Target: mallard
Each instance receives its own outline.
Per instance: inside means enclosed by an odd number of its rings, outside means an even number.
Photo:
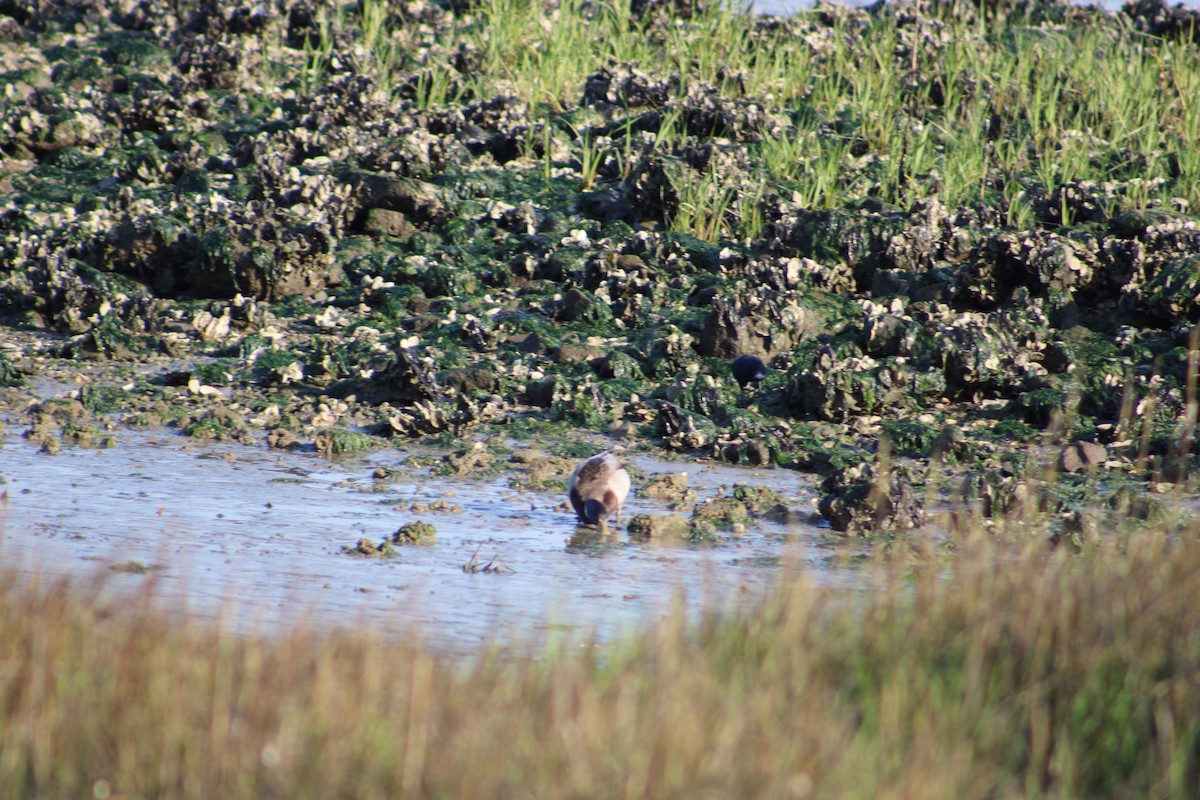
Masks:
[[[621,506],[630,489],[630,479],[628,473],[617,458],[609,451],[588,458],[580,464],[568,480],[568,494],[570,502],[582,523],[597,525],[602,532],[606,531],[606,519],[615,512],[619,525]]]
[[[765,377],[765,365],[761,359],[753,355],[741,355],[732,362],[732,375],[743,391],[749,383],[754,383],[756,388],[761,384]]]

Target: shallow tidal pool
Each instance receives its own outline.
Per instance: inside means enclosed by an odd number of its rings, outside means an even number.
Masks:
[[[83,582],[102,574],[105,592],[134,592],[150,583],[157,601],[182,614],[221,619],[234,630],[277,630],[290,624],[371,626],[397,635],[420,636],[433,648],[468,653],[487,641],[541,645],[565,637],[585,643],[651,624],[680,602],[697,618],[704,610],[736,610],[758,601],[775,582],[798,579],[852,585],[863,546],[844,542],[813,523],[754,521],[742,534],[722,533],[717,544],[640,542],[612,523],[607,538],[576,524],[560,493],[523,491],[509,485],[515,472],[462,479],[431,474],[430,457],[406,463],[416,450],[389,449],[331,461],[314,454],[198,442],[167,432],[118,432],[113,448],[65,448],[58,455],[45,454],[16,434],[0,438],[0,564],[21,580],[59,577]],[[666,501],[638,497],[637,488],[654,475],[684,471],[701,501],[741,483],[769,486],[784,496],[795,520],[813,509],[813,489],[797,472],[662,460],[628,453],[635,486],[622,515],[670,513]],[[435,544],[400,546],[393,558],[367,558],[342,552],[364,538],[377,543],[414,519],[436,526]],[[411,510],[442,500],[452,511]],[[371,477],[380,466],[392,472],[386,483]]]

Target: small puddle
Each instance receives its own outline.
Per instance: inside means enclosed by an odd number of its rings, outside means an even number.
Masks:
[[[836,539],[815,525],[756,521],[744,534],[723,536],[720,545],[632,543],[621,528],[602,541],[561,507],[566,497],[511,488],[515,471],[488,478],[447,478],[404,464],[409,454],[435,451],[385,450],[328,462],[317,455],[199,442],[170,433],[120,432],[114,448],[95,450],[65,447],[57,456],[44,454],[17,435],[0,438],[0,564],[19,575],[83,579],[105,571],[110,592],[155,584],[155,595],[183,613],[223,619],[235,629],[271,628],[294,623],[371,625],[389,631],[418,631],[433,647],[467,653],[485,641],[537,642],[564,636],[608,638],[659,619],[681,600],[689,610],[736,609],[759,600],[774,583],[804,574],[810,581],[853,585],[855,563],[868,546]],[[811,510],[813,494],[796,472],[667,461],[632,454],[625,459],[640,475],[623,515],[669,513],[665,502],[636,496],[636,487],[652,475],[686,471],[701,501],[738,482],[769,486],[784,495],[792,509]],[[401,547],[395,559],[362,558],[340,552],[364,537],[376,543],[415,518],[437,526],[436,544]],[[441,500],[462,507],[461,513],[409,511],[412,504]],[[463,571],[470,561],[503,565],[500,574]],[[379,465],[396,471],[387,484],[370,477]]]

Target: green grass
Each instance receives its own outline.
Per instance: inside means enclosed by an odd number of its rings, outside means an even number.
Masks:
[[[577,110],[586,78],[609,64],[635,61],[653,80],[673,75],[678,97],[694,84],[714,85],[724,97],[755,104],[789,119],[785,133],[746,142],[755,168],[725,185],[716,185],[708,171],[682,167],[671,174],[685,206],[672,227],[708,240],[755,238],[763,224],[755,208],[766,195],[794,196],[806,208],[843,208],[871,196],[900,209],[933,195],[949,206],[995,205],[1013,227],[1073,224],[1070,210],[1056,210],[1053,220],[1037,220],[1030,191],[1052,195],[1064,185],[1111,182],[1104,192],[1110,212],[1180,202],[1200,208],[1200,82],[1200,58],[1195,44],[1161,41],[1131,31],[1118,15],[1066,29],[1032,24],[1023,15],[957,18],[946,7],[932,12],[944,28],[928,30],[898,23],[895,13],[879,13],[868,20],[845,11],[828,26],[801,12],[797,32],[762,29],[754,16],[715,7],[661,30],[630,17],[628,0],[593,3],[569,0],[551,8],[535,0],[497,0],[432,28],[414,24],[378,0],[366,0],[357,6],[319,5],[319,43],[305,52],[302,88],[318,84],[339,39],[357,42],[370,56],[359,66],[389,96],[403,86],[417,108],[434,108],[467,97],[517,96],[538,120]],[[623,177],[645,150],[626,132],[603,135],[583,127],[575,132],[577,160],[582,162],[581,191],[592,188],[604,155],[617,159]],[[650,150],[675,161],[691,142],[669,101]],[[460,74],[446,67],[454,52],[476,53],[479,66]],[[712,210],[686,199],[716,196]],[[548,139],[539,157],[549,159]]]
[[[753,613],[689,625],[676,610],[655,630],[603,648],[552,648],[534,657],[509,649],[453,662],[413,642],[390,641],[365,628],[232,637],[210,622],[169,620],[149,597],[132,603],[59,587],[20,588],[10,575],[0,596],[0,797],[76,798],[106,791],[128,797],[421,797],[918,796],[1191,796],[1199,790],[1200,616],[1193,590],[1200,554],[1194,530],[1121,532],[1074,555],[1065,545],[1053,552],[1014,523],[1012,534],[956,536],[951,557],[912,541],[862,567],[853,594],[799,580]]]

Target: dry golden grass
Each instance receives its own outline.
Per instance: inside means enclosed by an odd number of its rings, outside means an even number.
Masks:
[[[497,650],[463,662],[360,630],[234,637],[210,623],[169,620],[150,600],[106,602],[93,590],[15,587],[10,576],[0,593],[0,798],[167,797],[194,798],[341,797],[828,797],[1196,796],[1200,791],[1200,607],[1196,586],[1200,549],[1194,535],[1143,532],[1078,553],[979,535],[959,540],[954,556],[896,554],[863,567],[861,591],[849,593],[800,582],[750,616],[686,625],[678,613],[657,630],[607,649],[564,649],[531,657]]]

